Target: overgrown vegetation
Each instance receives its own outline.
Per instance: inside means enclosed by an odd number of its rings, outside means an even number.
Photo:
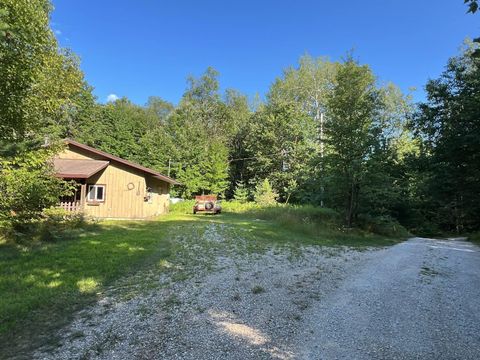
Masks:
[[[56,151],[56,147],[42,148],[36,148],[34,152],[29,148],[18,148],[14,146],[8,156],[5,152],[0,160],[0,232],[11,238],[32,237],[39,236],[46,239],[55,232],[60,234],[60,228],[67,223],[75,223],[67,221],[67,217],[78,218],[82,215],[64,214],[59,217],[60,210],[49,208],[57,206],[60,196],[67,195],[71,193],[71,186],[66,182],[54,176],[54,172],[51,160]]]
[[[307,236],[322,242],[330,238],[340,242],[344,240],[346,245],[354,245],[354,241],[360,241],[359,245],[367,245],[363,240],[372,239],[379,237],[406,238],[409,234],[407,230],[394,219],[386,217],[382,218],[362,218],[358,228],[354,229],[345,227],[340,214],[332,209],[318,207],[311,205],[296,205],[280,204],[260,205],[255,202],[248,202],[228,201],[222,203],[222,211],[226,212],[227,217],[233,214],[238,214],[242,218],[254,221],[267,221],[276,225],[278,234],[285,231],[289,234],[294,233],[298,236]],[[171,210],[172,214],[191,214],[194,201],[185,201],[172,205]],[[275,238],[282,235],[274,234]]]

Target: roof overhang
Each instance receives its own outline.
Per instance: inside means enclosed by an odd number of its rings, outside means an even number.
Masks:
[[[99,160],[77,159],[63,159],[55,158],[54,161],[54,167],[57,177],[63,178],[74,179],[86,179],[94,175],[104,169],[109,165],[109,161]]]
[[[169,183],[173,185],[182,185],[181,183],[177,181],[166,176],[160,175],[153,175],[152,177],[156,179],[158,179]]]

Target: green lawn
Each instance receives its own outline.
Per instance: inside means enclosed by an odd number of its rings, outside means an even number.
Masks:
[[[139,271],[148,272],[175,271],[174,278],[181,280],[188,276],[188,266],[208,258],[209,249],[205,249],[205,253],[193,258],[184,251],[178,239],[187,239],[191,243],[197,243],[207,226],[214,224],[221,232],[221,236],[229,240],[224,244],[236,244],[242,239],[243,248],[234,251],[260,252],[272,246],[295,246],[303,244],[366,246],[391,245],[399,240],[356,231],[340,231],[331,224],[327,225],[330,215],[297,209],[292,211],[278,210],[246,209],[243,213],[239,208],[215,216],[202,214],[194,216],[190,214],[187,206],[155,221],[137,222],[103,222],[94,226],[90,226],[73,239],[35,245],[28,247],[0,242],[0,356],[11,351],[18,351],[18,346],[24,345],[33,348],[42,343],[52,341],[54,330],[70,321],[75,312],[96,300],[108,286],[121,284],[123,279]],[[322,216],[325,224],[318,224]]]

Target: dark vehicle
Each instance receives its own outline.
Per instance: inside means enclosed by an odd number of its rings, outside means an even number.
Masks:
[[[195,214],[198,212],[206,212],[210,213],[217,214],[221,213],[221,207],[219,199],[218,201],[216,195],[200,195],[195,197],[195,204],[193,207],[193,213]]]

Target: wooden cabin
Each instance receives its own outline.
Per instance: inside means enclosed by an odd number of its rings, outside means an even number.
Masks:
[[[67,148],[54,159],[54,165],[57,176],[67,180],[73,180],[78,184],[74,196],[61,199],[60,206],[69,211],[83,211],[86,215],[98,218],[134,219],[143,219],[167,213],[169,206],[169,190],[172,185],[179,184],[175,180],[156,171],[142,166],[72,140],[66,140]]]

